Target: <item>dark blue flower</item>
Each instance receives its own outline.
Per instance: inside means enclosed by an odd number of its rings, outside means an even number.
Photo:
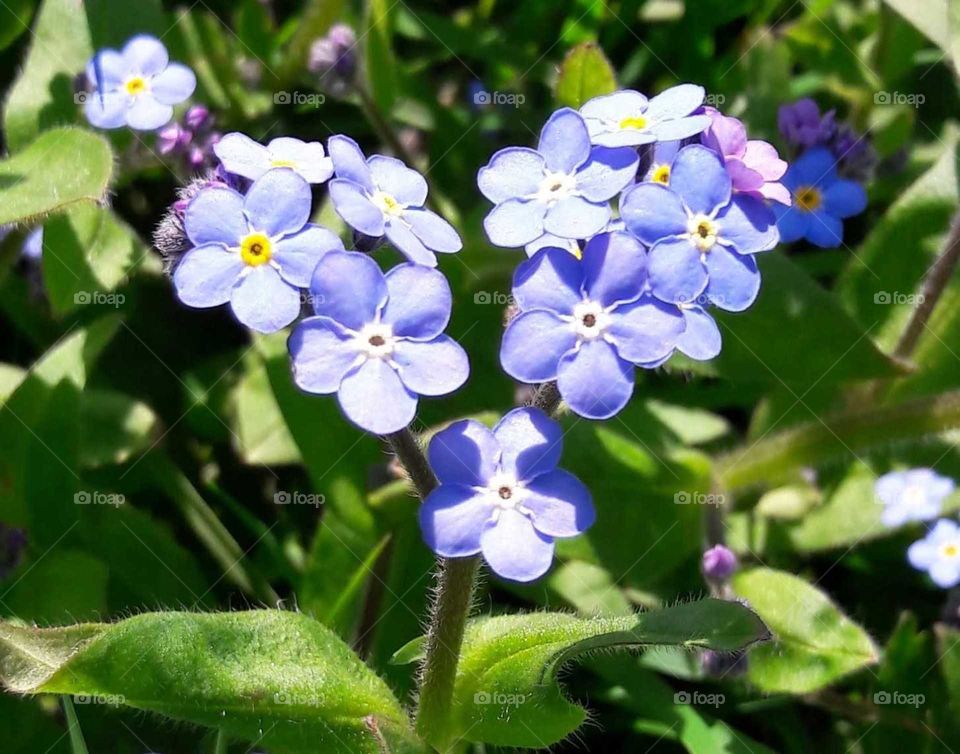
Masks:
[[[782,182],[790,191],[793,198],[792,206],[773,205],[782,242],[791,242],[804,238],[815,245],[824,248],[833,248],[843,244],[843,219],[859,214],[865,209],[867,202],[866,192],[860,184],[854,181],[841,178],[837,171],[837,159],[826,147],[816,147],[809,150],[789,166]]]
[[[576,477],[557,467],[562,452],[562,427],[537,408],[518,408],[505,415],[492,431],[474,419],[454,423],[434,436],[428,450],[430,464],[440,483],[421,505],[419,519],[426,544],[437,554],[446,557],[464,557],[482,553],[490,568],[503,578],[520,582],[531,582],[546,573],[552,563],[555,538],[577,537],[594,523],[595,513],[589,491]]]

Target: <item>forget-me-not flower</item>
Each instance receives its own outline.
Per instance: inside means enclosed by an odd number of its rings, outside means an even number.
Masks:
[[[196,86],[196,78],[191,69],[184,65],[170,62],[166,48],[158,39],[147,35],[138,35],[129,40],[121,51],[106,49],[98,51],[86,66],[86,76],[94,91],[87,94],[84,109],[88,121],[96,127],[110,129],[125,125],[138,130],[155,130],[169,122],[173,114],[173,106],[190,98]]]
[[[268,172],[252,184],[245,197],[227,186],[214,186],[202,189],[187,205],[183,222],[186,234],[193,247],[183,257],[174,271],[173,282],[180,300],[190,306],[204,308],[230,303],[231,309],[241,323],[259,332],[268,333],[282,329],[299,315],[301,307],[300,289],[309,286],[315,266],[326,252],[343,249],[343,243],[328,229],[308,223],[311,210],[311,191],[306,181],[288,167]]]
[[[621,215],[629,231],[649,246],[649,282],[652,293],[663,301],[679,304],[693,303],[703,294],[715,307],[740,312],[752,303],[759,291],[760,275],[752,254],[775,247],[778,237],[774,214],[761,200],[744,194],[733,194],[731,179],[718,155],[701,144],[683,147],[673,161],[668,187],[652,182],[638,183],[621,196]]]
[[[535,383],[556,380],[560,394],[574,412],[590,419],[607,419],[621,410],[630,399],[634,385],[634,365],[646,366],[670,355],[683,329],[684,320],[677,307],[668,305],[644,293],[646,254],[641,244],[627,233],[607,233],[593,237],[583,250],[582,260],[561,249],[542,249],[516,269],[512,292],[521,312],[506,328],[500,351],[501,364],[507,373],[522,382]]]
[[[694,113],[702,106],[706,92],[700,85],[682,84],[670,88],[649,100],[642,94],[633,90],[623,90],[593,98],[581,107],[580,111],[585,119],[593,144],[609,147],[635,146],[660,141],[673,141],[693,136],[701,132],[710,125],[710,117]]]
[[[705,306],[698,304],[680,304],[679,308],[685,323],[684,329],[676,343],[677,350],[694,360],[705,361],[712,359],[720,353],[722,346],[722,341],[719,329],[714,319],[708,312]]]
[[[442,557],[466,557],[481,553],[493,572],[506,579],[519,582],[531,582],[546,573],[552,563],[555,539],[575,537],[593,525],[595,513],[589,491],[576,477],[558,467],[562,449],[562,428],[536,408],[518,408],[505,415],[492,431],[475,420],[458,421],[433,436],[428,449],[429,462],[440,483],[422,504],[419,515],[422,532],[428,546]]]
[[[924,538],[912,544],[908,549],[908,559],[911,565],[918,570],[927,572],[936,585],[943,588],[951,588],[960,583],[960,527],[952,520],[942,519],[937,522]]]
[[[255,181],[269,170],[281,167],[290,168],[302,176],[308,183],[319,184],[329,179],[333,173],[333,165],[320,142],[307,142],[291,137],[278,137],[263,145],[238,131],[224,135],[214,146],[213,150],[227,172]]]
[[[837,159],[826,147],[814,147],[806,152],[790,165],[782,181],[792,194],[792,207],[774,204],[781,240],[786,243],[804,238],[818,247],[831,248],[839,246],[843,240],[843,219],[859,214],[866,208],[867,196],[862,186],[854,181],[841,178],[837,171]]]
[[[554,112],[542,129],[537,149],[509,147],[496,152],[487,165],[479,171],[477,180],[481,192],[496,205],[484,219],[484,228],[492,244],[505,247],[523,247],[546,233],[568,239],[586,239],[602,230],[612,217],[608,201],[634,180],[639,160],[635,149],[592,146],[586,124],[580,114],[568,107]]]
[[[904,471],[891,471],[877,479],[875,486],[875,494],[884,507],[881,517],[882,524],[892,527],[899,526],[910,521],[922,521],[934,519],[941,514],[943,502],[956,488],[953,480],[940,475],[928,468],[916,468]]]
[[[441,272],[421,265],[400,264],[385,275],[368,255],[356,252],[334,252],[325,255],[316,268],[310,288],[315,315],[300,322],[289,341],[295,383],[304,391],[320,394],[336,393],[342,410],[349,419],[363,429],[380,434],[394,433],[409,425],[415,415],[419,395],[436,396],[452,392],[465,383],[469,372],[467,355],[457,342],[443,333],[449,319],[452,302],[450,287]]]
[[[366,158],[354,140],[341,134],[329,138],[328,147],[336,175],[329,185],[330,194],[335,210],[348,225],[368,237],[377,238],[384,236],[412,262],[432,267],[437,265],[436,253],[453,253],[462,249],[462,241],[454,228],[440,216],[424,207],[429,188],[423,176],[397,159],[380,155]]]

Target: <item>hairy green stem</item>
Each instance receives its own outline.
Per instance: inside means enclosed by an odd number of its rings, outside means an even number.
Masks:
[[[870,407],[828,415],[815,421],[792,428],[729,452],[717,459],[716,468],[723,489],[729,491],[782,481],[792,473],[806,466],[815,466],[869,451],[885,444],[921,439],[960,427],[960,389],[892,406]]]
[[[88,754],[88,749],[85,742],[74,707],[72,699],[69,695],[64,695],[62,699],[68,726],[72,754]]]

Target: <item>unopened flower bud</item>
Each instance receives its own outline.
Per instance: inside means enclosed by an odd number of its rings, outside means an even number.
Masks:
[[[727,580],[736,570],[738,566],[736,555],[729,549],[722,545],[717,545],[704,552],[702,559],[702,570],[706,578],[715,582],[722,582]]]

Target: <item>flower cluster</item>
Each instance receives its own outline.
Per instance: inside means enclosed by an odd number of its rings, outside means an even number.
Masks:
[[[875,494],[884,507],[881,516],[882,523],[890,527],[897,527],[909,522],[930,521],[941,515],[945,499],[954,492],[956,485],[952,479],[942,476],[928,468],[916,468],[911,470],[889,472],[878,479],[875,486]],[[939,519],[924,538],[912,544],[908,550],[908,560],[915,569],[928,572],[934,583],[943,588],[951,588],[960,582],[960,527],[951,519]]]
[[[208,109],[203,105],[194,105],[188,109],[181,121],[174,121],[161,129],[157,135],[157,143],[159,154],[179,157],[189,170],[198,171],[210,168],[215,160],[213,149],[222,136],[214,130],[214,120]]]
[[[866,191],[854,178],[863,179],[869,175],[875,158],[866,137],[858,137],[850,127],[837,125],[833,110],[822,116],[816,103],[809,99],[804,99],[781,107],[778,116],[779,128],[785,140],[794,148],[803,150],[802,154],[792,163],[783,179],[793,198],[792,205],[775,207],[782,242],[792,242],[802,238],[819,247],[834,248],[843,243],[843,220],[861,213],[867,205]]]
[[[622,409],[632,395],[635,366],[653,369],[677,351],[700,361],[719,354],[722,339],[709,307],[743,312],[757,297],[761,278],[753,255],[773,248],[780,238],[771,204],[790,203],[789,192],[780,181],[788,167],[769,143],[748,139],[743,123],[704,105],[704,89],[683,83],[651,99],[629,89],[593,99],[577,111],[565,107],[552,115],[542,130],[537,148],[511,147],[498,151],[478,174],[479,190],[495,204],[483,222],[489,239],[495,246],[524,247],[531,258],[517,269],[512,290],[520,313],[508,326],[500,352],[504,370],[522,382],[557,381],[563,399],[578,414],[595,420],[610,417]],[[614,218],[611,202],[618,197],[619,218]]]

